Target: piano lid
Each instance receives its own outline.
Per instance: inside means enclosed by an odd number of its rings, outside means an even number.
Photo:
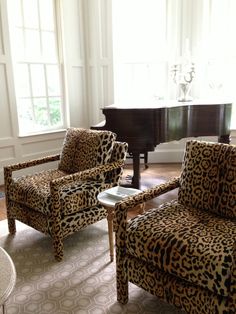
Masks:
[[[229,100],[225,100],[213,99],[215,100],[209,99],[196,99],[192,101],[181,102],[176,100],[171,99],[173,100],[158,100],[153,102],[143,103],[135,103],[131,104],[123,103],[114,104],[103,107],[102,109],[106,108],[107,109],[111,108],[112,109],[150,109],[163,108],[178,107],[191,106],[198,105],[196,106],[203,105],[210,105],[214,106],[215,105],[219,105],[223,104],[224,105],[231,104],[234,102]]]

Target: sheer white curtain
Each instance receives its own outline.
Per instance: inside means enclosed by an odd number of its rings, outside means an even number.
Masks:
[[[152,0],[113,0],[113,47],[114,69],[114,91],[115,103],[146,103],[153,102],[157,99],[167,99],[177,97],[177,89],[171,77],[171,67],[187,58],[194,62],[196,73],[191,92],[194,98],[236,100],[236,90],[234,82],[234,76],[236,72],[236,0],[230,0]],[[231,125],[236,128],[236,113],[234,108],[234,117]]]

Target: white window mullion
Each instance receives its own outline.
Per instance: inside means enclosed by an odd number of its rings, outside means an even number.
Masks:
[[[32,89],[32,85],[31,72],[30,65],[31,64],[27,63],[28,72],[29,76],[29,88],[30,96],[29,100],[30,99],[32,114],[33,120],[35,124],[35,112],[33,100],[32,93],[33,95]]]
[[[51,125],[50,112],[49,99],[48,90],[47,85],[48,87],[47,76],[47,66],[48,65],[44,64],[44,69],[45,85],[46,99],[47,107],[47,111],[48,121],[49,125]]]
[[[40,46],[40,50],[42,57],[43,55],[43,49],[42,36],[41,21],[40,16],[39,1],[41,0],[37,0],[38,14],[39,28],[39,32]]]

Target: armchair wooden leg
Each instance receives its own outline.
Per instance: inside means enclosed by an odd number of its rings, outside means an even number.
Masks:
[[[15,234],[16,232],[16,226],[15,219],[13,218],[8,218],[8,225],[9,233],[11,234]]]

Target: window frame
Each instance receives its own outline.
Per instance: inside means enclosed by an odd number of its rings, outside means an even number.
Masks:
[[[16,56],[14,54],[14,46],[12,43],[12,37],[11,33],[14,29],[11,12],[11,6],[15,0],[7,0],[7,7],[9,23],[10,43],[11,58],[13,74],[13,78],[18,127],[18,136],[22,137],[41,134],[50,133],[61,131],[66,129],[68,124],[67,111],[67,102],[66,89],[65,85],[66,83],[64,69],[64,58],[62,30],[62,15],[60,1],[52,0],[53,13],[54,19],[54,27],[52,31],[54,35],[55,43],[56,60],[51,60],[44,58],[41,54],[40,58],[28,58],[26,57],[21,60],[16,60]],[[35,120],[36,100],[40,98],[44,99],[46,104],[45,109],[47,119],[47,123],[45,127],[36,129],[36,124],[33,123],[32,127],[27,130],[22,129],[21,125],[20,110],[20,99],[28,99],[30,103],[30,107],[32,110],[32,116]],[[29,71],[30,66],[41,65],[43,70],[44,80],[45,94],[40,97],[33,95],[32,90],[32,77]],[[19,97],[19,94],[17,93],[16,68],[18,64],[24,65],[28,68],[29,90],[29,97]],[[52,65],[58,68],[59,95],[49,95],[49,91],[47,67]],[[53,106],[50,102],[53,98],[61,103],[58,107],[59,117],[60,124],[54,126],[51,120],[54,114],[50,114],[50,110]],[[39,26],[35,29],[42,35],[43,28],[41,28],[40,21],[38,20]],[[39,10],[39,0],[36,0],[38,12]],[[19,0],[22,9],[24,0]],[[25,25],[23,19],[22,28],[25,32]],[[42,41],[40,37],[40,51],[42,48]],[[20,16],[24,19],[22,11]]]

